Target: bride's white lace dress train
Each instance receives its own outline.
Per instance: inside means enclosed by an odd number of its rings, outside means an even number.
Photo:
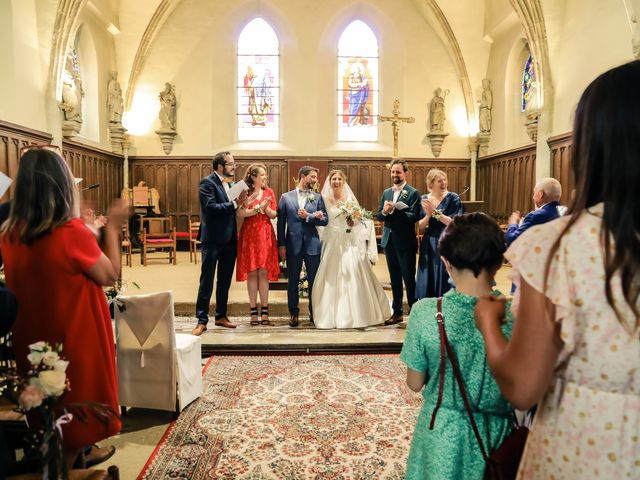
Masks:
[[[319,329],[329,329],[360,328],[381,324],[391,315],[389,300],[371,267],[370,260],[378,259],[373,228],[368,228],[363,224],[356,224],[348,233],[345,219],[338,215],[338,208],[327,205],[329,222],[322,233],[322,250],[320,264],[313,286],[314,325]],[[367,239],[369,243],[368,249],[366,243]]]

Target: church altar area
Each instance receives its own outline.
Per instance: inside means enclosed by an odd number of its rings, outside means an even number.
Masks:
[[[229,295],[228,311],[230,320],[239,326],[234,330],[213,325],[213,302],[208,329],[202,336],[203,356],[225,353],[244,353],[355,352],[365,353],[399,352],[403,344],[408,315],[404,315],[404,323],[391,326],[376,326],[363,329],[329,330],[317,330],[308,320],[308,299],[301,298],[300,305],[301,311],[300,326],[293,328],[288,327],[287,290],[270,290],[269,295],[270,317],[275,326],[250,326],[248,296],[245,282],[235,282],[235,273]],[[122,266],[122,277],[127,286],[125,295],[136,295],[169,290],[173,291],[175,307],[175,328],[177,332],[189,333],[196,323],[194,315],[201,263],[189,262],[189,252],[177,252],[177,265],[171,265],[165,260],[150,261],[146,267],[141,265],[139,255],[134,254],[132,267]],[[372,267],[390,299],[389,276],[384,255],[380,253],[378,263]],[[505,264],[498,273],[496,278],[498,289],[506,294],[510,291],[509,266]],[[141,288],[136,288],[134,282]]]

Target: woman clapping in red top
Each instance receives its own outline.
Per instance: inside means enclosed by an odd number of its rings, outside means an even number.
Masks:
[[[237,282],[247,280],[247,288],[249,296],[251,319],[251,325],[272,325],[269,320],[268,303],[269,281],[278,279],[279,271],[279,266],[276,236],[271,222],[277,215],[277,204],[273,190],[266,186],[267,179],[266,168],[264,164],[252,164],[247,169],[244,180],[249,188],[249,195],[247,199],[238,211],[238,216],[245,218],[238,236],[238,249],[236,271]],[[257,300],[259,290],[261,303],[260,320],[258,319]]]

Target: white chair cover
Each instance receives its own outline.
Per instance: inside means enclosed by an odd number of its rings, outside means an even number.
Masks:
[[[119,396],[120,405],[173,411],[180,411],[200,395],[202,391],[201,364],[201,338],[190,334],[174,334],[174,308],[172,292],[159,292],[154,294],[118,297],[115,303],[117,361]]]

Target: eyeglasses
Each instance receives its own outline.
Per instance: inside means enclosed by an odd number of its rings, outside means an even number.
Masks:
[[[49,150],[61,154],[60,148],[58,145],[46,144],[33,144],[31,145],[26,145],[20,148],[19,153],[19,157],[22,157],[23,154],[30,150]]]
[[[234,163],[225,162],[224,166],[225,165],[226,166],[230,166],[234,167],[237,165]]]

